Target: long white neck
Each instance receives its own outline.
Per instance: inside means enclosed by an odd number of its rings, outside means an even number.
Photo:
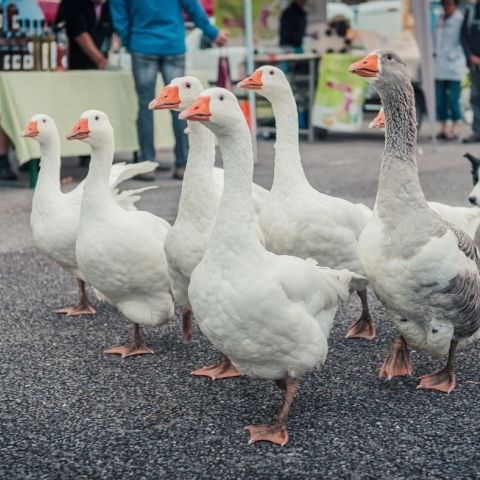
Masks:
[[[217,201],[216,193],[214,189],[213,170],[215,159],[215,138],[214,134],[198,122],[188,122],[189,136],[189,151],[178,209],[177,219],[189,218],[192,214],[196,217],[205,215],[210,216],[217,205],[211,205]]]
[[[109,184],[110,173],[114,154],[114,144],[113,135],[106,135],[100,144],[91,145],[91,159],[88,173],[85,180],[84,193],[82,201],[82,211],[85,208],[92,212],[97,210],[99,205],[115,204]]]
[[[416,151],[417,131],[413,88],[408,80],[389,83],[378,88],[384,109],[386,130],[384,155],[381,168],[376,204],[380,212],[388,216],[392,205],[403,206],[416,209],[423,208],[428,208],[426,202],[423,191],[420,185],[416,160]]]
[[[49,193],[60,192],[60,170],[61,164],[60,143],[58,134],[52,136],[47,143],[40,143],[41,156],[40,163],[40,168],[36,191],[49,191]]]
[[[298,116],[297,106],[292,92],[290,88],[281,94],[283,95],[275,95],[268,98],[272,105],[276,126],[275,161],[274,176],[272,190],[290,190],[296,187],[301,188],[309,184],[303,169],[299,148],[299,139]]]
[[[254,209],[252,196],[253,159],[252,144],[250,134],[247,124],[243,121],[239,121],[234,128],[219,128],[216,133],[222,156],[224,167],[224,190],[221,199],[209,247],[222,249],[226,247],[230,250],[244,252],[249,248],[261,246],[254,225]]]

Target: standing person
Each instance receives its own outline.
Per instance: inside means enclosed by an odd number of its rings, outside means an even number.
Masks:
[[[69,39],[68,60],[69,69],[78,70],[97,69],[102,70],[106,68],[108,61],[108,52],[113,29],[108,0],[62,0],[57,13],[56,23],[65,22],[67,35]],[[89,167],[90,155],[81,155],[80,160],[80,166]]]
[[[185,30],[182,9],[186,11],[192,22],[208,37],[215,42],[218,47],[227,43],[228,36],[226,32],[220,31],[211,24],[198,0],[110,0],[111,12],[115,29],[122,41],[123,46],[132,54],[132,66],[135,86],[139,101],[137,128],[140,146],[140,159],[155,161],[153,112],[148,109],[148,104],[155,96],[155,87],[159,70],[164,83],[168,84],[173,78],[185,75]],[[187,142],[184,132],[187,123],[178,119],[178,114],[172,111],[173,128],[175,137],[175,165],[173,177],[182,180],[187,158]],[[146,180],[153,180],[153,176],[142,176]]]
[[[440,123],[440,131],[436,137],[445,140],[458,140],[458,126],[462,116],[460,103],[461,83],[466,73],[466,66],[465,57],[460,40],[460,36],[463,20],[463,16],[458,9],[458,0],[442,0],[444,12],[437,21],[435,32],[435,78],[437,113],[437,118]],[[447,123],[451,121],[449,129]]]
[[[306,0],[295,0],[290,2],[290,5],[282,12],[280,20],[280,46],[286,46],[298,49],[302,47],[304,37],[306,33],[307,21],[307,13],[305,9]]]
[[[473,115],[472,134],[463,140],[464,143],[480,142],[480,0],[477,0],[474,4],[467,7],[461,31],[461,42],[466,55],[470,71],[471,87],[471,95],[470,99]]]
[[[63,0],[59,10],[65,19],[67,35],[69,39],[69,69],[105,69],[108,62],[108,52],[113,31],[109,7],[106,0]]]

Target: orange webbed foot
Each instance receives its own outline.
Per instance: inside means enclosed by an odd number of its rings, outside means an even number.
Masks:
[[[393,345],[393,349],[389,356],[386,358],[379,372],[379,378],[389,380],[398,376],[410,376],[413,372],[413,366],[410,359],[410,355],[406,344],[403,339],[397,338]]]
[[[240,372],[236,368],[231,366],[225,370],[221,364],[217,365],[213,365],[195,370],[192,373],[192,375],[197,376],[205,376],[210,378],[215,381],[216,380],[231,378],[233,378],[241,376]]]
[[[121,345],[119,346],[115,346],[108,349],[104,350],[103,354],[118,354],[125,358],[131,356],[149,354],[154,354],[154,351],[145,345],[137,346]]]
[[[263,441],[269,442],[277,445],[284,446],[288,443],[289,438],[288,433],[286,427],[276,424],[272,426],[264,424],[265,425],[251,425],[244,428],[249,432],[250,436],[248,443],[252,444],[256,442]]]
[[[456,385],[456,376],[455,372],[444,369],[439,371],[432,374],[420,377],[420,382],[416,389],[425,389],[434,390],[445,393],[451,393],[455,389]]]
[[[92,305],[88,304],[84,305],[69,307],[62,308],[54,310],[54,313],[69,316],[93,315],[97,312]]]
[[[359,338],[367,340],[371,340],[375,339],[376,335],[376,329],[375,324],[373,320],[370,316],[365,316],[363,315],[349,327],[346,334],[346,338]]]

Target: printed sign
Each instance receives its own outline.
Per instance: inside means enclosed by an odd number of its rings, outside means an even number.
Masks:
[[[364,95],[367,83],[364,79],[350,73],[348,69],[351,64],[359,59],[357,55],[334,53],[334,54],[323,54],[320,66],[320,74],[312,117],[314,126],[334,131],[354,131],[360,128],[362,121],[362,110]]]

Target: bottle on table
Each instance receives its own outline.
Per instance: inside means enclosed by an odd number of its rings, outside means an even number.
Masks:
[[[33,69],[38,71],[42,69],[42,51],[41,38],[39,32],[39,21],[33,19],[33,40],[32,38],[33,45],[33,65],[34,65]]]
[[[55,71],[57,66],[57,42],[56,37],[53,32],[53,28],[47,23],[46,35],[44,41],[48,46],[48,71]]]
[[[14,2],[10,2],[7,7],[7,30],[12,33],[18,31],[20,27],[19,22],[19,11],[17,6]]]
[[[30,19],[25,19],[20,22],[21,33],[20,36],[20,43],[23,54],[22,55],[22,70],[29,71],[33,70],[34,65],[33,52],[33,40],[30,34]]]
[[[10,53],[9,40],[4,29],[0,30],[0,71],[10,71]]]
[[[10,56],[11,54],[10,62],[10,66],[12,71],[18,71],[22,70],[22,58],[23,54],[20,35],[21,35],[20,31],[21,30],[17,29],[10,32]]]
[[[57,49],[56,60],[57,63],[56,68],[57,71],[63,71],[68,69],[68,55],[67,57],[68,49],[68,38],[66,34],[65,28],[64,26],[60,26],[57,31],[56,40]]]

